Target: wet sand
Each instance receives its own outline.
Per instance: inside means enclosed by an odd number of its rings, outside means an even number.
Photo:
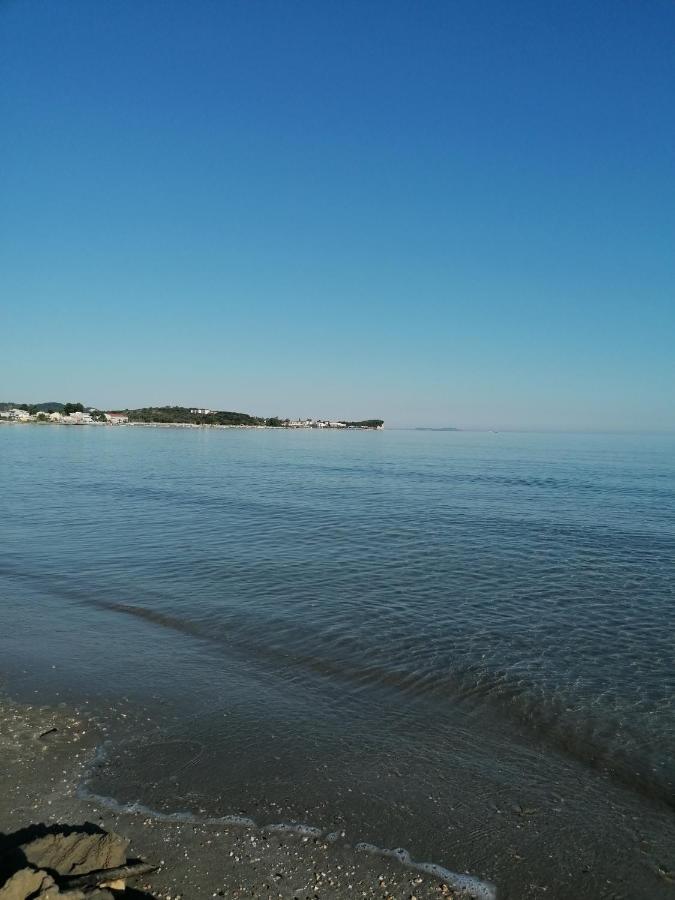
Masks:
[[[161,866],[138,886],[165,900],[212,898],[338,898],[375,897],[395,900],[471,896],[451,888],[440,877],[411,870],[395,859],[376,856],[342,843],[338,834],[332,841],[322,836],[272,832],[255,827],[163,821],[141,812],[114,812],[92,797],[84,798],[79,790],[105,737],[105,726],[93,716],[63,707],[21,705],[3,697],[0,701],[0,832],[7,834],[33,823],[93,823],[131,838],[131,853]]]

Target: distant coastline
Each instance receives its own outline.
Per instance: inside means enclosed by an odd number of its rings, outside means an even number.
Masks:
[[[246,413],[218,410],[201,407],[182,407],[176,406],[146,407],[134,409],[102,410],[95,407],[86,407],[81,403],[63,403],[55,401],[35,404],[0,402],[0,423],[117,426],[241,428],[336,429],[382,430],[384,426],[383,419],[349,420],[304,418],[298,419],[254,416]]]

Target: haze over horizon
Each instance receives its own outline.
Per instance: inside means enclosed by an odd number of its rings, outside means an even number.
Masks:
[[[669,430],[675,428],[675,183],[672,152],[675,141],[675,6],[662,0],[601,2],[363,3],[138,2],[49,4],[27,0],[0,4],[0,114],[10,139],[1,146],[0,293],[3,299],[0,401],[82,400],[105,408],[196,404],[263,415],[383,418],[388,425],[615,430]]]

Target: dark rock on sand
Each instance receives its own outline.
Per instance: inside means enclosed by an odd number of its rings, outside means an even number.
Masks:
[[[0,900],[26,900],[36,898],[62,897],[71,900],[112,900],[115,896],[123,894],[139,898],[151,896],[126,890],[125,878],[146,872],[152,868],[136,860],[126,860],[129,841],[112,832],[108,832],[90,823],[79,826],[57,825],[33,825],[9,835],[0,835]]]

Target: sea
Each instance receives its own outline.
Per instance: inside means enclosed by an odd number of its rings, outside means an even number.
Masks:
[[[672,898],[675,884],[675,434],[494,433],[387,429],[381,431],[0,425],[0,676],[12,695],[84,705],[100,714],[124,709],[125,729],[112,729],[103,757],[83,788],[113,806],[148,810],[151,815],[309,828],[370,850],[402,848],[413,858],[492,883],[502,898]]]

